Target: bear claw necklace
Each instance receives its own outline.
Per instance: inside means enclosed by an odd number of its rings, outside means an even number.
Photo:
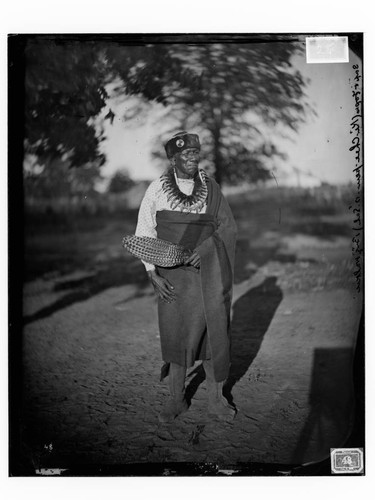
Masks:
[[[163,191],[167,196],[167,200],[170,204],[172,210],[178,209],[182,212],[191,213],[194,211],[198,214],[206,202],[208,190],[206,182],[207,178],[207,174],[202,170],[200,168],[194,179],[194,187],[191,195],[186,195],[178,188],[175,170],[171,168],[161,177]]]

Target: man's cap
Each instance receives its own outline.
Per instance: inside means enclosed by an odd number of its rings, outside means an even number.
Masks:
[[[174,135],[165,145],[165,150],[168,158],[172,158],[175,154],[181,152],[186,149],[191,148],[195,148],[200,149],[199,135],[195,134],[192,134],[185,131],[181,131]]]

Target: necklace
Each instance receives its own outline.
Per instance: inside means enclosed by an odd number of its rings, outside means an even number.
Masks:
[[[200,169],[194,180],[194,187],[191,195],[186,195],[178,188],[176,175],[174,169],[169,169],[166,173],[161,176],[162,186],[163,191],[167,196],[167,201],[171,203],[171,209],[173,210],[179,208],[181,212],[190,213],[194,211],[198,214],[204,205],[206,201],[208,191],[206,181],[208,177],[204,171]]]

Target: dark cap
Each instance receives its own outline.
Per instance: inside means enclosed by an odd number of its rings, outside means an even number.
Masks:
[[[185,131],[181,131],[174,135],[165,145],[165,150],[168,158],[172,158],[175,154],[181,152],[186,149],[191,148],[195,148],[200,149],[199,135],[195,134],[191,134]]]

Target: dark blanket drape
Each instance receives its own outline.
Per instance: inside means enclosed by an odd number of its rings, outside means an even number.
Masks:
[[[177,300],[169,304],[159,299],[159,326],[163,361],[167,364],[173,362],[190,368],[197,359],[212,359],[216,381],[222,381],[228,377],[230,362],[230,344],[229,333],[230,309],[232,290],[236,227],[230,208],[215,181],[208,179],[208,206],[205,214],[190,214],[165,210],[156,213],[156,217],[158,238],[181,244],[190,249],[196,249],[200,256],[201,262],[200,271],[191,266],[180,266],[173,268],[158,268],[159,274],[168,279],[175,288]]]

